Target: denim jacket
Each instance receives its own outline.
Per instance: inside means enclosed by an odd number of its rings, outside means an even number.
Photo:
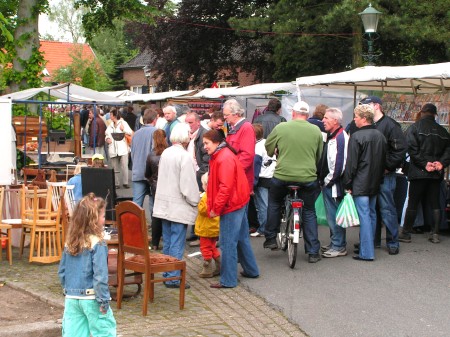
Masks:
[[[91,236],[91,249],[85,249],[79,254],[75,256],[68,253],[67,248],[65,248],[59,267],[58,274],[62,285],[64,289],[64,294],[72,296],[82,297],[95,295],[96,301],[107,311],[109,307],[110,295],[108,284],[108,270],[107,259],[108,251],[106,243],[102,240],[101,242],[96,236]]]

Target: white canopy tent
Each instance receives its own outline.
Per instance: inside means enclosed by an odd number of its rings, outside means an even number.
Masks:
[[[143,102],[154,101],[160,101],[165,100],[169,98],[173,98],[177,97],[191,94],[197,90],[187,90],[185,91],[173,91],[156,93],[146,94],[138,94],[126,97],[123,97],[124,100],[128,102],[143,101]]]
[[[122,90],[118,91],[105,91],[101,92],[101,93],[114,97],[128,98],[127,97],[136,95],[138,94],[134,92],[129,90]]]
[[[193,98],[198,99],[198,98],[209,99],[215,99],[232,95],[238,87],[229,87],[225,88],[206,88],[199,92],[189,97],[189,98]]]
[[[244,87],[238,88],[231,92],[228,96],[241,96],[262,95],[266,95],[273,94],[277,92],[284,91],[290,93],[295,93],[297,89],[294,83],[288,82],[284,83],[264,83],[252,85]]]
[[[312,76],[297,77],[296,82],[297,87],[307,87],[316,86],[332,88],[337,88],[352,87],[356,90],[373,90],[388,91],[420,93],[432,93],[438,91],[445,91],[450,89],[450,62],[425,65],[403,66],[394,67],[384,66],[368,66],[351,70],[345,72]]]
[[[125,101],[121,98],[113,97],[100,92],[70,83],[61,84],[49,87],[33,88],[0,96],[0,98],[11,99],[14,101],[23,101],[28,100],[40,93],[44,93],[54,97],[58,98],[64,102],[94,102],[98,104],[124,104]]]

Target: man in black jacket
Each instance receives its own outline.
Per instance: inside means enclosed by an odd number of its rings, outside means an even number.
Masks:
[[[371,261],[375,258],[374,245],[374,237],[376,225],[376,211],[375,209],[377,196],[380,191],[380,185],[382,180],[385,167],[386,149],[386,139],[373,125],[373,119],[374,113],[371,105],[363,104],[357,106],[354,111],[354,121],[359,130],[350,137],[347,160],[343,178],[343,183],[346,189],[352,193],[353,197],[360,221],[360,242],[359,255],[352,256],[356,260]]]
[[[381,221],[386,225],[386,244],[390,255],[394,255],[399,253],[398,231],[398,219],[394,197],[396,186],[396,169],[399,168],[405,157],[407,148],[406,139],[399,124],[395,120],[388,116],[384,115],[382,108],[382,100],[376,96],[369,96],[361,101],[360,104],[367,104],[371,105],[374,111],[374,127],[385,136],[387,143],[386,163],[385,164],[383,181],[381,185],[377,200],[377,209],[380,216],[377,220],[377,226],[375,238],[375,245],[379,245],[381,240]]]
[[[410,127],[407,132],[408,150],[410,157],[410,164],[408,172],[409,188],[409,198],[405,218],[404,227],[398,239],[402,242],[411,242],[411,232],[417,213],[417,207],[419,202],[422,198],[428,202],[432,211],[433,225],[429,240],[433,243],[439,243],[439,228],[441,220],[441,213],[439,201],[440,192],[440,185],[443,179],[444,173],[444,168],[450,164],[450,136],[446,129],[439,125],[435,120],[437,109],[435,105],[428,103],[421,108],[421,118]]]

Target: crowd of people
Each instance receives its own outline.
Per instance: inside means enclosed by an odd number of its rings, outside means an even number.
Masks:
[[[310,264],[325,258],[347,256],[346,230],[336,224],[336,212],[346,193],[351,194],[360,220],[360,241],[355,246],[353,260],[374,261],[376,247],[381,245],[378,233],[383,224],[386,229],[386,246],[389,255],[399,254],[399,242],[411,242],[411,233],[420,202],[428,204],[432,212],[430,242],[438,244],[442,211],[439,200],[439,190],[444,177],[444,170],[450,163],[450,137],[448,132],[435,121],[437,107],[429,103],[423,105],[415,123],[404,133],[397,122],[383,113],[382,102],[378,96],[368,96],[355,107],[353,121],[344,129],[342,110],[319,104],[312,115],[309,106],[304,100],[294,104],[290,122],[281,117],[281,102],[277,99],[270,100],[266,113],[256,118],[253,125],[245,117],[245,111],[235,99],[224,102],[222,111],[215,111],[205,118],[189,111],[181,119],[174,105],[168,104],[160,112],[154,108],[143,108],[140,116],[128,121],[115,109],[110,110],[110,123],[106,127],[95,121],[95,113],[90,110],[85,127],[90,146],[101,152],[102,139],[91,134],[92,130],[103,131],[110,164],[123,175],[115,180],[126,188],[128,183],[128,154],[132,162],[133,201],[142,207],[145,197],[149,197],[152,233],[152,249],[158,250],[162,239],[163,253],[181,259],[184,255],[188,225],[193,227],[192,236],[198,238],[204,264],[199,276],[206,278],[219,276],[219,281],[211,284],[211,288],[234,288],[238,282],[238,263],[241,267],[240,276],[250,278],[259,278],[259,269],[250,241],[251,237],[265,236],[264,249],[279,250],[276,237],[280,229],[281,210],[290,185],[299,185],[298,196],[303,200],[302,219],[304,249]],[[90,207],[95,216],[86,228],[69,232],[69,241],[59,272],[63,285],[69,289],[77,284],[68,271],[67,266],[83,263],[84,252],[77,261],[72,255],[80,252],[80,244],[87,244],[97,254],[105,254],[98,231],[104,222],[104,203],[91,194],[83,198],[76,192],[82,206]],[[407,167],[409,186],[403,229],[399,230],[399,220],[394,199],[398,171]],[[315,203],[322,192],[330,234],[330,242],[323,245],[319,242]],[[259,228],[250,235],[249,220],[249,200],[254,198]],[[179,280],[172,280],[179,272],[165,272],[163,277],[172,278],[165,283],[166,288],[180,288]],[[102,313],[110,312],[102,288],[101,299],[84,294],[89,299],[97,299]],[[76,305],[68,292],[66,311]],[[116,134],[132,135],[130,145]],[[96,271],[104,278],[102,266]],[[166,123],[159,122],[163,115]],[[65,321],[68,330],[73,328]]]

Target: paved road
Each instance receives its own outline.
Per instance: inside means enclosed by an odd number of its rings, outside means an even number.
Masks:
[[[246,280],[242,282],[252,291],[277,307],[290,319],[297,324],[308,334],[315,337],[346,336],[450,336],[450,270],[449,266],[450,236],[443,236],[441,244],[430,244],[424,235],[414,235],[412,244],[402,244],[400,254],[396,256],[390,256],[384,248],[376,249],[376,260],[372,262],[353,261],[351,252],[345,257],[325,259],[316,264],[309,264],[302,248],[299,252],[297,264],[293,271],[288,267],[286,253],[280,251],[272,252],[262,248],[263,238],[252,238],[252,243],[261,271],[261,277],[256,280]],[[358,237],[358,228],[348,230],[348,247],[352,248]],[[320,227],[319,235],[322,243],[328,243],[328,228]]]

